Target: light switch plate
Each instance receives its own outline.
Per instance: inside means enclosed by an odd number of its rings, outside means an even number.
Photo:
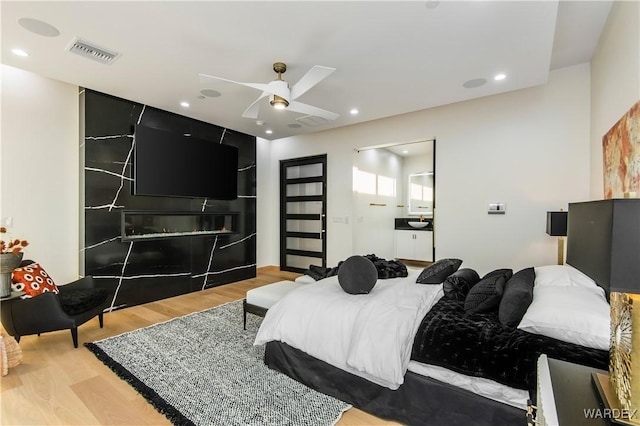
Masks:
[[[506,212],[506,205],[503,203],[489,203],[488,208],[488,214],[505,214]]]

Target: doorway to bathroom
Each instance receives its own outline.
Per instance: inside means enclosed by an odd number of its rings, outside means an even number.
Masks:
[[[429,262],[435,260],[435,221],[436,143],[435,139],[359,148],[355,151],[353,165],[353,209],[354,213],[353,236],[354,254],[373,254],[386,259],[400,258],[405,259],[404,241],[409,228],[420,238],[414,238],[420,246],[412,260]],[[429,221],[429,227],[424,229],[410,228],[408,222]],[[404,219],[398,227],[398,219]],[[423,244],[423,239],[429,242]]]

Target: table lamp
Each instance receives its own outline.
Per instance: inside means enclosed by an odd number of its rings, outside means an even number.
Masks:
[[[631,425],[640,425],[640,199],[610,199],[598,201],[570,204],[569,239],[568,263],[585,273],[610,292],[611,326],[609,375],[594,373],[594,381],[604,403],[612,410],[613,420],[617,423]]]
[[[557,212],[551,211],[547,212],[546,233],[551,236],[558,236],[558,251],[557,260],[559,265],[564,264],[564,246],[565,238],[567,235],[567,222],[568,213],[562,210]]]

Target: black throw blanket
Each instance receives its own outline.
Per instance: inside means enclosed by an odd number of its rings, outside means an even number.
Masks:
[[[542,353],[553,358],[606,370],[608,366],[609,356],[608,351],[585,347],[502,325],[498,319],[497,312],[470,315],[465,313],[463,303],[443,297],[433,307],[423,319],[415,338],[411,359],[424,363],[441,366],[466,375],[487,378],[512,387],[527,390],[535,393],[537,360]]]
[[[402,277],[408,276],[407,267],[403,264],[394,260],[386,260],[378,257],[374,254],[370,254],[364,256],[374,264],[378,273],[378,279],[384,279]],[[313,265],[310,265],[309,269],[303,273],[313,278],[317,281],[321,279],[336,275],[337,275],[340,267],[344,261],[340,261],[337,266],[330,268],[325,268]]]

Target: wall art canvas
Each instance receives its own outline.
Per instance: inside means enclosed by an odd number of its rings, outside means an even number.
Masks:
[[[603,136],[604,183],[604,198],[623,198],[626,193],[634,193],[640,196],[640,100]]]

